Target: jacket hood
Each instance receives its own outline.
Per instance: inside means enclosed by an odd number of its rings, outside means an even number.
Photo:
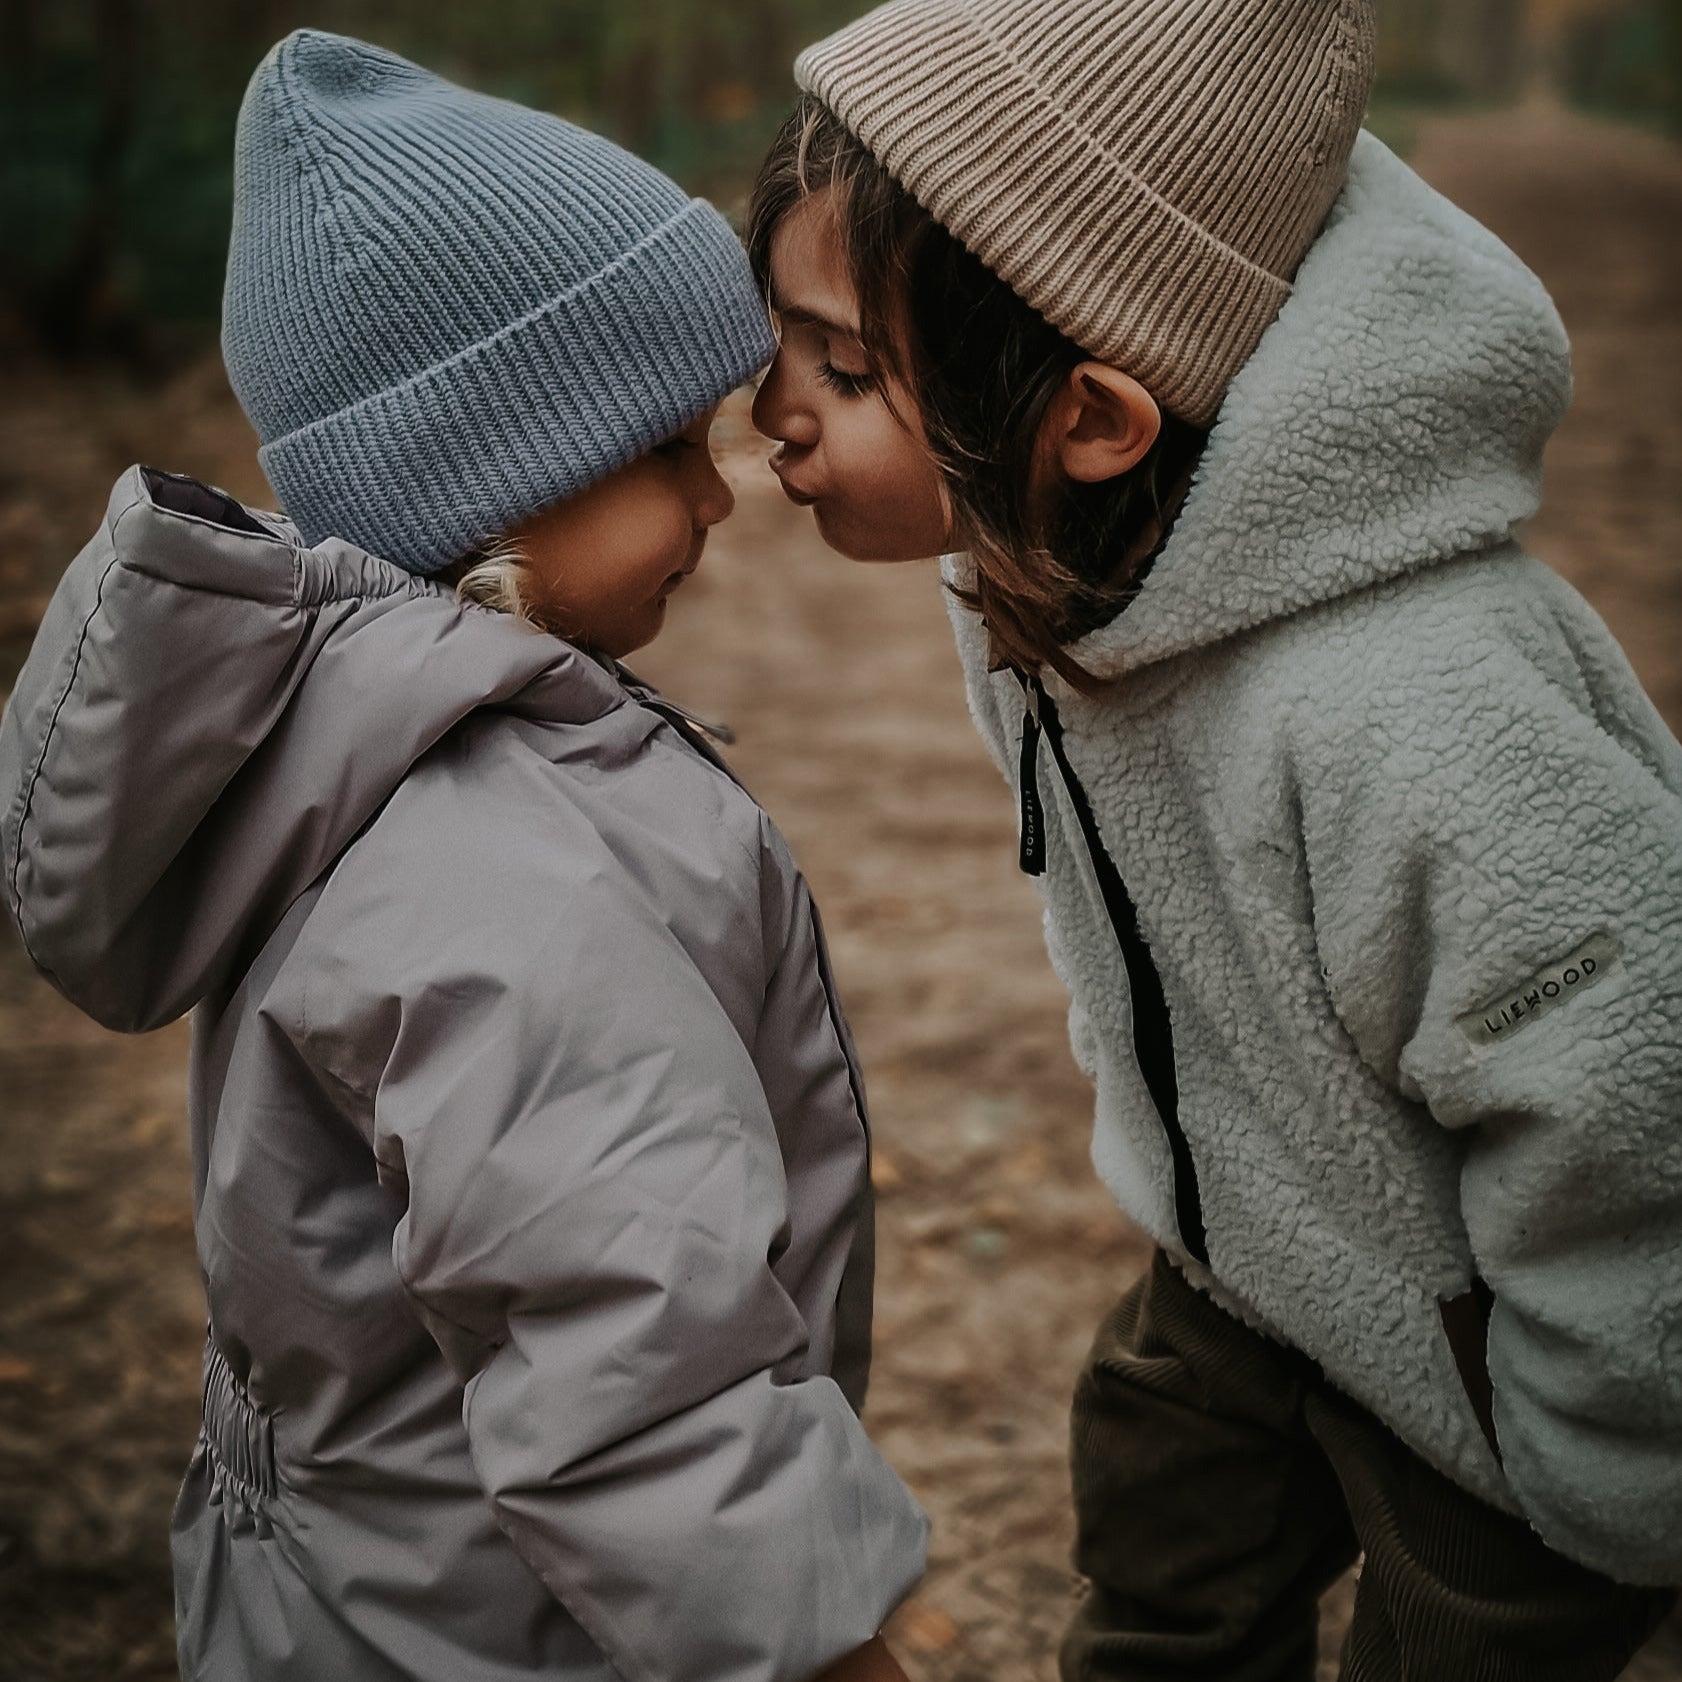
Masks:
[[[286,521],[253,512],[191,480],[136,466],[115,485],[103,525],[62,580],[0,726],[0,858],[8,904],[32,959],[74,1003],[108,1026],[144,1030],[172,1019],[239,975],[293,901],[360,831],[423,753],[469,713],[492,706],[574,723],[598,717],[627,699],[610,674],[577,650],[335,539],[309,549]]]
[[[1071,648],[1075,658],[1096,676],[1112,678],[1421,567],[1500,544],[1539,506],[1543,447],[1569,406],[1569,342],[1541,282],[1491,233],[1431,188],[1374,137],[1363,132],[1354,150],[1348,181],[1276,322],[1232,385],[1175,532],[1138,597],[1121,616]]]

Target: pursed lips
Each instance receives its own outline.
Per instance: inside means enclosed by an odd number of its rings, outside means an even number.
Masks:
[[[801,507],[809,507],[816,503],[818,498],[815,494],[805,490],[795,483],[779,464],[777,459],[773,458],[770,464],[785,494],[790,501]]]

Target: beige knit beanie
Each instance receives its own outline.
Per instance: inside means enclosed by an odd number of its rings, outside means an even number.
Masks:
[[[1291,279],[1340,191],[1373,80],[1375,0],[893,0],[800,55],[796,79],[827,105],[932,215],[1047,319],[1090,354],[1135,376],[1173,413],[1206,427],[1289,293]]]

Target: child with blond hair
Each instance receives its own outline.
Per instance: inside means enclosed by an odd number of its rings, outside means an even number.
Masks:
[[[141,1031],[194,1011],[191,1098],[198,1250],[209,1306],[202,1427],[174,1519],[181,1673],[202,1682],[513,1682],[792,1682],[898,1676],[876,1632],[923,1568],[924,1518],[859,1425],[869,1351],[873,1226],[863,1092],[810,894],[781,837],[688,718],[619,664],[649,640],[732,500],[708,449],[713,410],[773,352],[754,279],[727,223],[650,167],[567,122],[469,92],[367,44],[307,31],[283,40],[254,75],[241,115],[223,352],[286,519],[151,467],[123,474],[101,528],[64,577],[0,726],[0,834],[7,902],[31,957],[69,998],[108,1026]]]

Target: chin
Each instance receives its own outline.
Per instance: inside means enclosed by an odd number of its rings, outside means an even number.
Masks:
[[[818,530],[826,545],[845,558],[860,564],[889,564],[929,559],[941,553],[939,547],[924,549],[888,534],[857,529],[845,521],[828,518],[820,505],[814,512]]]

